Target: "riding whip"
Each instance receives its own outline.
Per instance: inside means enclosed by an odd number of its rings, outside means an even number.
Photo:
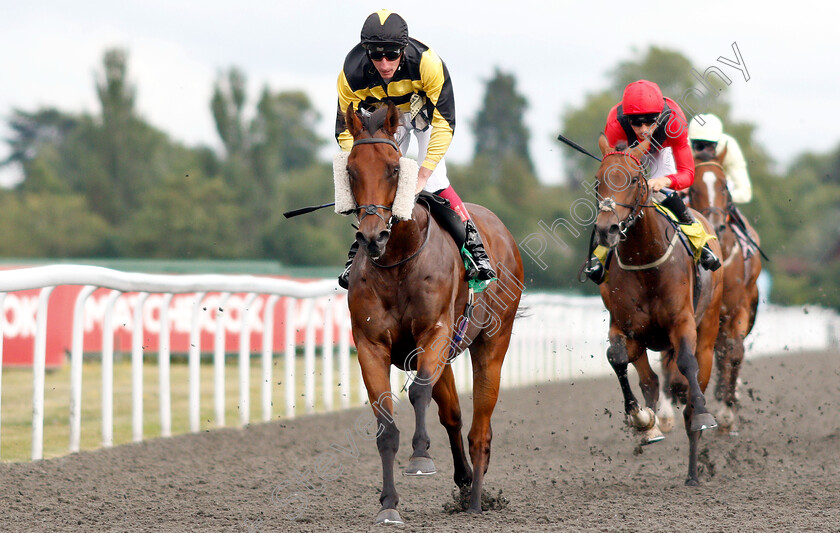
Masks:
[[[328,207],[335,205],[335,202],[325,204],[316,206],[310,206],[289,211],[283,213],[285,218],[290,218]]]
[[[587,155],[600,162],[601,159],[592,154],[582,147],[573,141],[565,137],[559,133],[557,139],[563,142],[571,147],[576,150],[586,155]]]

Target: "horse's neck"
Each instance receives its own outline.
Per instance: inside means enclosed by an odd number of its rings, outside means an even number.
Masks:
[[[387,245],[386,252],[379,262],[391,264],[409,257],[416,252],[423,244],[426,237],[427,225],[432,222],[429,219],[428,212],[423,209],[415,207],[411,220],[401,221],[395,224],[392,228],[392,233]]]
[[[631,265],[640,265],[652,263],[662,257],[669,247],[671,234],[666,232],[666,228],[671,226],[652,208],[642,208],[645,212],[627,232],[627,238],[619,243],[617,250],[623,264]],[[649,200],[643,203],[648,204]]]

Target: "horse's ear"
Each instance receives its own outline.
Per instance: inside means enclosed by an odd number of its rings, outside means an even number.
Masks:
[[[651,142],[650,138],[648,138],[643,141],[639,143],[633,148],[628,152],[637,158],[641,159],[641,158],[648,150],[650,146]]]
[[[354,139],[358,137],[363,128],[361,120],[355,112],[353,103],[351,102],[348,106],[345,115],[345,124],[348,130]]]
[[[400,124],[401,114],[396,106],[393,102],[389,101],[386,115],[383,127],[390,137],[394,137]]]
[[[720,164],[722,164],[727,154],[728,146],[724,146],[724,147],[720,154],[718,154],[715,158],[716,162]]]
[[[610,145],[606,137],[603,133],[599,137],[599,148],[601,151],[602,156],[613,149]]]

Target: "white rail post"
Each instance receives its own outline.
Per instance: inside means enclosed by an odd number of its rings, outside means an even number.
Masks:
[[[200,431],[200,358],[201,350],[200,341],[201,337],[200,332],[200,322],[201,303],[205,295],[205,292],[197,292],[194,296],[195,299],[192,308],[188,364],[189,366],[189,417],[190,431],[194,433]]]
[[[315,312],[314,299],[310,298],[304,301],[304,310],[302,314],[305,320],[305,341],[304,352],[305,410],[307,414],[313,413],[315,405],[315,344]]]
[[[92,285],[87,285],[82,288],[76,299],[74,306],[72,333],[71,358],[70,404],[69,452],[78,452],[80,448],[81,402],[83,358],[84,322],[84,309],[87,298],[98,288]]]
[[[143,369],[143,336],[144,332],[143,319],[143,308],[149,293],[145,292],[139,292],[133,313],[132,350],[131,358],[132,374],[132,440],[137,443],[143,439],[143,386],[144,382]]]
[[[33,411],[31,452],[32,460],[39,460],[43,458],[43,433],[44,411],[44,391],[46,348],[46,332],[49,297],[55,286],[47,286],[40,291],[36,323],[36,332],[33,357]]]
[[[2,427],[2,379],[3,357],[4,332],[5,322],[5,307],[4,307],[6,292],[0,292],[0,434]],[[0,450],[2,450],[1,445]]]
[[[159,362],[160,417],[161,421],[161,436],[168,437],[172,436],[171,421],[171,397],[170,374],[170,338],[169,307],[174,294],[170,293],[165,293],[162,300],[160,313]]]
[[[228,293],[221,293],[218,303],[216,311],[214,338],[214,405],[216,424],[219,427],[225,427],[225,327],[223,317],[223,310],[227,304],[230,294]]]
[[[262,362],[262,384],[261,388],[262,416],[262,421],[270,421],[272,414],[273,367],[274,323],[274,309],[279,298],[278,295],[270,295],[267,299],[264,312],[263,329]]]
[[[349,321],[345,310],[347,305],[341,306],[342,312],[337,320],[339,327],[338,331],[339,339],[339,366],[340,394],[340,404],[342,409],[349,408],[351,400],[350,371],[350,357],[349,340],[350,336],[349,325]]]
[[[285,371],[284,384],[285,388],[286,418],[294,418],[295,414],[295,394],[296,390],[295,375],[296,338],[295,323],[296,319],[295,312],[295,298],[286,297],[285,326],[285,358],[284,363]]]
[[[249,293],[244,300],[241,311],[241,324],[239,338],[239,359],[238,363],[239,371],[239,423],[243,426],[249,423],[250,419],[250,339],[251,323],[253,316],[252,307],[257,296],[257,293]]]
[[[102,334],[102,370],[101,383],[102,388],[101,409],[102,415],[101,426],[103,447],[111,447],[113,443],[113,376],[114,342],[113,308],[117,298],[123,293],[113,289],[106,300]]]
[[[324,408],[327,412],[333,410],[334,387],[333,364],[333,355],[334,351],[333,342],[334,335],[333,302],[331,297],[327,297],[326,302],[324,318],[324,327],[322,357],[323,362],[322,373],[322,388]]]

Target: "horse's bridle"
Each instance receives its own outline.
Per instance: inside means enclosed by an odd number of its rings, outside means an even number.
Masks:
[[[390,231],[394,223],[400,220],[392,215],[386,220],[384,216],[379,213],[379,209],[391,211],[393,206],[389,206],[374,204],[359,205],[354,196],[354,202],[358,206],[349,212],[356,212],[359,224],[368,215],[376,215],[385,223],[387,231]],[[387,144],[391,146],[400,154],[399,146],[392,139],[376,138],[372,137],[354,140],[353,147],[363,144]]]
[[[647,181],[643,174],[643,166],[640,160],[634,155],[624,151],[614,151],[605,153],[602,160],[611,155],[622,155],[631,158],[639,167],[639,173],[634,177],[638,178],[638,184],[636,188],[636,196],[632,205],[618,202],[611,196],[598,200],[598,207],[599,211],[612,212],[618,220],[619,233],[621,240],[626,240],[627,236],[627,232],[635,223],[640,218],[644,216],[643,207],[654,207],[651,205],[642,203],[647,194],[648,188]],[[626,207],[632,210],[625,219],[621,220],[615,210],[616,206]]]
[[[399,219],[392,215],[387,221],[379,212],[379,209],[392,211],[392,207],[374,204],[359,205],[357,201],[357,207],[352,211],[359,212],[358,220],[360,224],[365,216],[375,214],[385,222],[387,231],[390,231],[392,227]],[[429,241],[431,226],[431,212],[428,205],[425,205],[429,215],[425,239],[415,252],[401,260],[389,265],[383,265],[370,258],[371,263],[377,267],[382,268],[392,268],[406,263],[420,254]],[[362,138],[354,141],[353,147],[362,144],[387,144],[391,146],[400,154],[399,146],[392,139],[378,138]]]

